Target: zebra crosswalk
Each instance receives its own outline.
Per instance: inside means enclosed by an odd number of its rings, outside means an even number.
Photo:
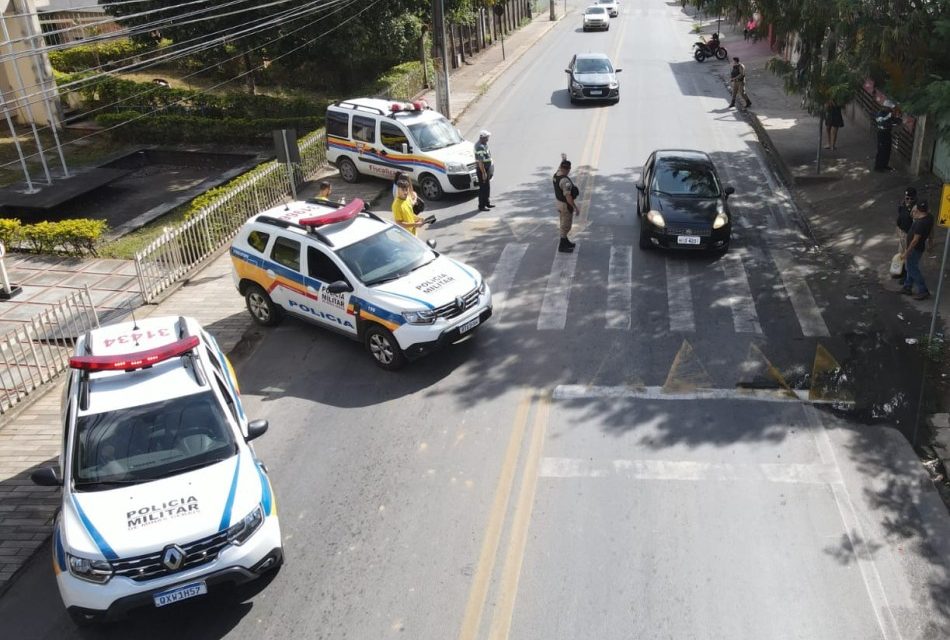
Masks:
[[[550,243],[513,242],[505,244],[492,266],[490,257],[483,254],[473,260],[488,274],[498,323],[517,305],[519,322],[525,322],[526,313],[537,313],[532,319],[538,331],[561,331],[583,321],[586,329],[600,327],[609,331],[627,331],[644,322],[665,324],[656,328],[673,333],[688,334],[728,325],[725,312],[731,316],[731,331],[737,334],[763,335],[763,326],[784,322],[784,330],[792,328],[793,316],[803,337],[826,337],[830,332],[806,279],[807,273],[788,249],[738,246],[716,259],[700,260],[678,253],[642,252],[627,243],[598,244],[581,242],[572,254],[553,251]],[[750,273],[758,279],[759,293],[755,295]]]

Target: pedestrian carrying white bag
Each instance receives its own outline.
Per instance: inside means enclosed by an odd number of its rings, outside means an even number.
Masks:
[[[890,263],[889,272],[891,276],[900,276],[903,270],[904,266],[904,262],[902,256],[903,255],[899,252],[894,255]]]

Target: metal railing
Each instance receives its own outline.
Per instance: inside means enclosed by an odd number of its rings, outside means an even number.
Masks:
[[[100,325],[88,287],[68,295],[60,302],[32,318],[21,326],[0,337],[0,415],[8,411],[31,393],[51,382],[68,367],[69,357],[73,354],[78,336]]]
[[[281,203],[290,192],[290,182],[285,165],[271,161],[261,165],[233,182],[219,198],[176,227],[169,228],[142,250],[136,253],[134,260],[142,297],[146,303],[153,303],[160,293],[176,282],[187,277],[217,253],[218,249],[230,241],[243,223],[251,216]],[[324,130],[320,129],[309,134],[298,140],[301,162],[293,166],[294,178],[298,184],[327,166]]]

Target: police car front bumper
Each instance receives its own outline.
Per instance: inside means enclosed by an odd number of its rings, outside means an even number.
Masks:
[[[416,343],[403,350],[408,360],[415,360],[447,346],[468,338],[491,317],[493,310],[490,304],[482,309],[478,314],[442,332],[436,340]],[[477,325],[464,332],[460,330],[477,317],[479,321]]]
[[[476,174],[473,170],[465,173],[451,174],[447,174],[447,178],[450,185],[457,191],[464,191],[471,190],[477,187],[477,179]]]

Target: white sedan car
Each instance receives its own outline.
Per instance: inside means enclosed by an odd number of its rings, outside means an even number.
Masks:
[[[617,17],[619,14],[619,4],[618,0],[597,0],[597,4],[604,7],[607,11],[610,17]]]
[[[593,5],[586,8],[583,17],[583,29],[585,32],[591,30],[609,30],[609,14],[606,8],[599,5]]]

